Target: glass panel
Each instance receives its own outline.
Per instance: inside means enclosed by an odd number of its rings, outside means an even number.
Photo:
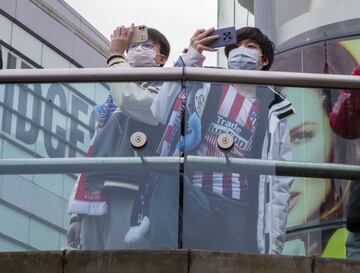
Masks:
[[[25,86],[7,85],[2,96],[5,103],[1,102],[3,109],[1,114],[3,122],[2,127],[3,133],[9,136],[16,136],[11,138],[17,143],[35,152],[39,155],[45,157],[62,157],[66,156],[73,157],[79,152],[84,154],[90,142],[91,136],[94,132],[95,122],[93,109],[94,102],[83,97],[77,96],[76,89],[68,89],[57,84],[48,86],[46,85]]]
[[[44,224],[38,222],[33,219],[30,220],[29,237],[29,244],[37,249],[41,250],[45,250],[60,249],[60,233],[52,228]]]
[[[169,115],[174,114],[170,109],[175,100],[170,102],[168,109],[160,109],[161,125],[153,116],[149,104],[154,98],[154,94],[160,91],[163,97],[168,87],[173,85],[176,95],[181,92],[180,83],[142,82],[141,83],[47,84],[0,85],[0,145],[2,159],[85,157],[119,157],[125,159],[116,168],[105,172],[104,167],[96,168],[91,172],[76,174],[65,171],[55,174],[22,174],[20,170],[13,175],[1,175],[0,194],[1,214],[6,222],[0,220],[0,238],[8,243],[0,245],[0,252],[16,249],[41,250],[55,250],[70,246],[86,250],[94,249],[173,249],[178,247],[179,175],[179,155],[169,143],[179,139],[180,131],[171,129],[167,123]],[[134,103],[134,97],[123,96],[124,92],[152,94],[147,100]],[[70,237],[70,245],[66,246],[66,232],[71,228],[72,233],[77,227],[80,231],[80,238]],[[69,226],[69,213],[81,220],[81,225],[76,221]],[[135,148],[144,135],[147,141],[144,147]],[[131,138],[135,132],[143,133],[136,137],[132,147]],[[122,112],[116,111],[116,105],[121,105]],[[114,99],[109,97],[109,89],[111,89]],[[137,160],[137,165],[131,165],[132,160]],[[177,115],[176,120],[181,120],[181,115]],[[167,127],[170,134],[164,135]],[[160,159],[160,154],[168,157]],[[93,101],[94,96],[100,100]]]
[[[10,251],[8,252],[17,251],[27,251],[28,249],[24,247],[22,247],[5,239],[0,238],[0,245],[2,249],[0,250],[3,251]]]
[[[314,228],[314,225],[307,225],[307,230],[305,231],[297,232],[296,229],[289,230],[288,234],[287,239],[284,246],[284,254],[289,255],[314,255],[323,257],[328,258],[346,258],[346,250],[345,243],[349,235],[349,231],[345,228],[340,225],[336,228],[332,227],[326,227]]]
[[[357,144],[353,141],[348,141],[333,132],[330,125],[329,112],[335,104],[338,99],[338,92],[326,90],[294,88],[286,87],[282,89],[284,94],[293,104],[297,112],[295,116],[291,117],[288,122],[293,154],[293,160],[300,161],[326,163],[345,163],[358,164],[354,161]],[[328,222],[337,221],[343,222],[349,188],[349,181],[335,179],[321,178],[304,178],[296,177],[291,189],[292,198],[290,204],[288,222],[288,227],[296,227],[300,225],[325,224]],[[336,230],[327,231],[327,235],[322,235],[318,237],[321,241],[311,247],[305,247],[305,255],[316,255],[337,258],[345,258],[345,252],[343,251],[345,240],[341,240],[343,244],[342,248],[333,245],[330,238]],[[304,235],[312,229],[310,227],[302,232]],[[297,254],[290,252],[285,252],[285,254]],[[353,123],[353,128],[358,125]],[[328,248],[333,248],[332,252]]]
[[[0,205],[0,212],[3,219],[4,220],[0,222],[0,233],[10,237],[16,238],[18,241],[26,243],[28,241],[29,225],[30,218],[22,214],[11,209],[7,206],[3,205]]]
[[[267,175],[259,175],[241,158],[269,160],[301,161],[305,162],[359,164],[359,141],[347,140],[335,134],[330,127],[329,113],[340,98],[338,90],[324,90],[309,88],[280,87],[276,89],[266,86],[196,83],[190,82],[187,86],[187,106],[184,123],[185,127],[185,137],[183,148],[187,157],[184,175],[183,246],[187,248],[209,249],[214,250],[277,253],[292,255],[317,255],[327,257],[344,257],[344,250],[347,234],[344,229],[345,211],[350,182],[346,180],[323,178],[307,178],[297,177],[293,178],[277,175],[275,167],[258,168],[257,172]],[[349,120],[352,133],[358,126],[356,120]],[[288,230],[284,252],[282,249],[286,232],[286,225]],[[228,151],[224,149],[232,140],[234,144]],[[315,228],[319,228],[320,233],[312,233]]]
[[[358,92],[343,90],[333,91],[318,89],[307,89],[287,87],[281,89],[288,99],[292,101],[297,113],[294,117],[289,119],[290,134],[292,143],[294,160],[302,161],[359,164],[359,127],[356,109]],[[306,229],[288,237],[285,246],[284,254],[299,254],[295,248],[286,246],[294,244],[294,235],[298,241],[297,248],[302,244],[306,246],[302,248],[305,255],[320,255],[325,257],[346,258],[344,247],[348,232],[343,228],[346,212],[352,215],[357,210],[356,183],[349,184],[348,181],[332,179],[296,178],[291,190],[293,195],[290,205],[290,211],[288,221],[289,231],[296,230],[303,225],[308,226]],[[280,53],[276,58],[272,69],[280,71],[340,74],[351,74],[353,70],[359,63],[360,58],[358,45],[359,39],[345,39],[341,41],[330,41],[326,43],[321,42],[313,45]],[[326,230],[327,234],[320,237],[316,248],[309,246],[304,239],[305,235],[309,235],[313,225],[319,224],[324,225],[334,221],[340,223],[337,229]],[[349,203],[347,212],[346,207],[349,197]],[[354,243],[354,237],[350,236]]]
[[[88,98],[93,101],[100,101],[102,100],[98,100],[95,96],[95,92],[96,86],[99,84],[95,83],[89,83],[85,84],[85,83],[78,84],[70,83],[72,84],[68,84],[68,86],[73,88],[79,92],[84,96]],[[104,85],[102,90],[100,91],[104,96],[109,94],[109,87],[105,85]],[[104,102],[106,100],[107,96],[103,98]]]
[[[269,247],[270,239],[268,235],[257,237],[255,232],[261,230],[262,234],[269,232],[270,223],[262,223],[256,224],[259,220],[270,216],[264,212],[269,210],[269,198],[266,194],[270,187],[270,179],[251,173],[249,168],[245,166],[240,166],[224,172],[224,166],[231,165],[226,163],[226,158],[232,159],[243,158],[263,158],[262,153],[274,147],[268,146],[268,109],[265,105],[269,105],[274,98],[274,94],[265,87],[259,87],[258,95],[263,99],[256,98],[256,88],[252,86],[231,85],[227,84],[188,83],[187,108],[185,121],[186,131],[184,148],[187,155],[187,163],[184,173],[184,183],[183,242],[184,247],[225,251],[252,252],[258,252],[257,240],[261,240],[259,251],[266,251]],[[215,160],[215,163],[191,163],[198,157],[204,157],[198,161]],[[236,91],[243,88],[246,98]],[[280,159],[280,155],[276,154],[272,159]],[[268,173],[275,174],[275,168]],[[262,200],[257,196],[262,194]],[[285,185],[291,181],[284,181]],[[232,148],[228,149],[228,143]]]

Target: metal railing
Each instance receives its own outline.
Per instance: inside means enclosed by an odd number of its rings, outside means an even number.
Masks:
[[[346,89],[360,90],[360,77],[356,77],[344,75],[333,75],[302,73],[258,71],[243,71],[208,68],[124,68],[120,69],[96,68],[92,69],[43,69],[21,70],[0,70],[0,84],[39,83],[49,83],[58,82],[62,83],[79,82],[118,82],[141,81],[178,81],[185,82],[190,81],[273,85],[280,86]],[[29,174],[40,173],[81,172],[91,171],[108,172],[114,170],[119,170],[120,165],[128,170],[132,168],[136,169],[143,165],[150,169],[168,170],[177,168],[186,163],[186,168],[225,170],[235,170],[239,168],[244,168],[249,172],[277,175],[311,177],[355,179],[360,179],[360,167],[355,165],[324,163],[269,161],[251,159],[198,157],[190,156],[185,159],[176,157],[170,158],[155,157],[143,158],[88,158],[66,159],[4,159],[0,160],[0,174],[6,174],[25,173]]]
[[[245,174],[260,174],[299,177],[332,178],[355,180],[360,179],[360,166],[345,164],[283,161],[235,158],[227,157],[223,158],[192,156],[182,157],[140,157],[72,158],[0,159],[0,175],[36,174],[77,173],[83,172],[90,173],[125,172],[142,170],[173,171],[209,170],[223,172],[241,172]],[[360,90],[360,77],[303,73],[248,71],[243,71],[203,68],[130,68],[114,69],[103,68],[99,69],[61,69],[5,70],[0,71],[0,84],[60,83],[103,82],[161,81],[176,81],[184,83],[191,81],[202,82],[230,83],[320,88]],[[288,229],[287,234],[301,234],[304,230],[309,231],[327,228],[338,228],[344,226],[344,220],[336,220],[325,223],[312,223],[298,226]]]
[[[325,178],[352,179],[360,179],[360,166],[355,165],[328,163],[297,162],[293,161],[282,161],[236,158],[226,158],[195,156],[188,156],[184,157],[115,157],[77,158],[65,158],[7,159],[0,159],[0,175],[19,174],[48,174],[89,172],[94,173],[123,172],[147,170],[154,171],[178,171],[184,166],[187,172],[193,170],[200,171],[208,170],[222,172],[238,172],[240,169],[243,174],[262,174],[282,176],[302,177]]]
[[[346,75],[336,75],[305,73],[282,72],[260,71],[244,71],[207,68],[180,68],[123,68],[119,69],[99,68],[73,69],[33,69],[25,70],[17,69],[0,71],[0,84],[11,83],[48,83],[59,82],[63,83],[78,82],[113,82],[146,81],[191,81],[229,83],[257,84],[298,87],[329,88],[339,89],[339,88],[360,90],[360,78]]]

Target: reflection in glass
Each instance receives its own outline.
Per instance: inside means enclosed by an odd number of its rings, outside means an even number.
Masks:
[[[239,167],[237,171],[221,171],[208,168],[198,169],[189,163],[185,169],[184,188],[184,195],[183,238],[185,247],[215,250],[249,252],[274,253],[280,254],[282,250],[287,215],[288,203],[290,196],[289,188],[293,179],[289,177],[281,177],[275,176],[276,170],[263,176],[261,168],[256,174],[247,172],[246,167]],[[293,109],[290,102],[273,89],[267,86],[244,85],[238,84],[203,84],[193,83],[188,87],[187,104],[185,119],[186,129],[184,149],[187,156],[193,155],[207,157],[227,158],[287,160],[291,160],[290,139],[287,127],[287,118],[293,114]],[[230,135],[234,142],[233,148],[224,151],[218,144],[219,139],[225,135]],[[198,116],[199,122],[194,121],[194,116]],[[198,135],[199,141],[193,140]],[[201,128],[198,133],[196,128]]]
[[[328,120],[328,114],[325,108],[324,100],[325,96],[317,90],[309,89],[283,88],[283,91],[285,96],[292,101],[297,111],[304,114],[298,114],[289,119],[289,124],[290,136],[293,153],[293,160],[297,161],[316,162],[322,163],[327,162],[332,162],[333,133],[331,131]],[[291,188],[291,197],[289,212],[288,225],[289,227],[309,222],[320,219],[320,208],[331,191],[331,183],[330,179],[295,178],[295,182]]]
[[[339,155],[335,154],[340,150],[341,140],[337,140],[337,136],[332,132],[329,124],[328,109],[331,109],[330,92],[313,89],[284,88],[284,93],[297,107],[299,113],[289,120],[290,133],[294,160],[300,161],[326,163],[330,163],[340,160]],[[288,227],[293,227],[298,225],[309,224],[341,219],[345,208],[346,194],[348,187],[348,183],[332,179],[296,178],[291,189],[291,197],[288,221]],[[314,237],[309,235],[308,240],[305,232],[302,236],[298,235],[294,240],[292,235],[287,240],[286,254],[301,255],[316,255],[330,257],[325,255],[336,255],[331,257],[345,257],[345,253],[344,244],[346,236],[336,234],[347,234],[345,230],[340,229],[338,230],[326,230],[317,232],[318,236],[314,240]],[[297,247],[294,248],[295,240],[297,240]],[[343,158],[340,162],[344,162]]]
[[[69,237],[69,246],[78,247],[85,250],[99,249],[118,249],[177,248],[178,236],[179,175],[178,166],[166,172],[159,170],[148,169],[146,164],[140,162],[136,169],[120,166],[111,172],[101,173],[81,173],[77,180],[77,184],[69,203],[69,209],[71,213],[81,214],[81,235],[79,240],[75,237]],[[131,95],[138,95],[143,96],[145,89],[152,97],[164,83],[160,82],[139,82],[135,83],[110,83],[112,94],[104,101],[95,106],[95,112],[98,117],[94,134],[86,156],[95,157],[123,157],[142,160],[143,157],[161,155],[158,148],[165,132],[165,127],[160,124],[148,121],[153,120],[149,106],[149,100],[137,100]],[[130,140],[133,135],[139,132],[147,139],[146,145],[140,149],[132,145]],[[164,196],[170,199],[170,203],[174,211],[171,218],[166,218],[162,212]],[[168,245],[161,229],[165,218],[167,226],[176,237]],[[164,195],[165,186],[171,185],[175,188],[171,195]],[[77,229],[77,218],[75,222],[71,221],[70,231]]]
[[[284,87],[283,91],[296,107],[297,114],[289,119],[289,126],[294,160],[310,162],[358,164],[357,153],[358,143],[345,140],[332,132],[329,123],[329,114],[338,98],[338,91],[307,88],[307,89]],[[292,229],[306,225],[321,224],[337,221],[343,222],[345,217],[345,210],[350,181],[330,179],[296,178],[291,190],[292,196],[290,206],[288,225]],[[337,74],[344,74],[349,75],[358,62],[359,58],[359,52],[356,48],[357,40],[341,41],[326,41],[281,53],[275,59],[273,69],[279,71],[303,72]],[[302,244],[297,243],[297,247],[287,247],[294,244],[294,235],[290,233],[285,249],[285,254],[306,255],[321,255],[325,257],[345,258],[345,250],[346,230],[342,228],[345,224],[341,223],[338,229],[318,231],[321,235],[317,237],[318,241],[309,242],[307,229],[297,233],[296,238]]]
[[[76,213],[82,220],[80,236],[81,242],[77,247],[83,249],[126,249],[159,247],[163,239],[161,230],[149,230],[149,222],[146,230],[140,237],[124,240],[131,226],[137,227],[146,214],[148,220],[151,213],[157,214],[162,226],[163,216],[152,207],[162,207],[162,199],[158,198],[162,182],[172,180],[175,190],[171,200],[175,212],[172,219],[167,222],[173,226],[174,242],[166,248],[177,248],[178,244],[179,176],[179,165],[165,172],[150,169],[140,160],[145,156],[159,156],[158,148],[164,133],[164,126],[146,124],[136,120],[132,120],[116,109],[116,104],[109,99],[109,85],[104,83],[86,84],[57,84],[1,85],[0,92],[0,117],[2,121],[0,126],[1,148],[0,154],[3,159],[14,158],[55,157],[59,158],[93,156],[139,158],[139,163],[135,169],[119,167],[115,170],[105,173],[62,174],[24,174],[0,176],[0,202],[5,204],[3,210],[9,211],[7,225],[0,224],[0,238],[6,242],[0,245],[0,251],[15,250],[57,250],[67,246],[65,237],[69,224],[68,203],[70,213]],[[136,132],[143,132],[147,138],[147,145],[142,149],[134,149],[130,143],[130,136]],[[118,84],[144,91],[155,86],[162,86],[161,82],[155,83],[122,83]],[[156,244],[150,240],[157,231],[159,240]],[[20,211],[26,221],[16,222]],[[143,204],[144,193],[148,200]],[[18,229],[10,229],[18,223]],[[94,97],[102,100],[93,102]],[[153,195],[157,201],[152,202]],[[154,87],[150,92],[155,93]],[[20,135],[19,125],[22,130]]]

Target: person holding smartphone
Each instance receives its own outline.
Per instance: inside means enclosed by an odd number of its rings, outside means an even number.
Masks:
[[[281,254],[285,238],[287,215],[290,196],[290,188],[293,178],[276,176],[276,169],[272,175],[249,175],[238,172],[216,172],[210,169],[189,171],[185,170],[183,178],[183,203],[182,224],[178,223],[176,216],[179,208],[173,200],[179,197],[179,179],[173,175],[161,174],[153,191],[150,206],[150,231],[151,247],[160,249],[171,248],[178,245],[178,227],[182,227],[182,247],[189,248],[228,251],[239,251]],[[286,119],[294,113],[291,103],[270,87],[234,84],[187,84],[185,91],[177,83],[165,83],[155,98],[151,108],[154,117],[162,124],[166,126],[161,152],[162,156],[187,155],[284,160],[291,160],[290,138]],[[270,70],[274,57],[274,44],[258,28],[247,27],[236,30],[237,44],[225,46],[225,51],[229,68],[237,70]],[[204,60],[203,51],[217,51],[211,45],[220,35],[212,35],[214,28],[197,30],[192,37],[188,50],[176,63],[181,66],[202,67]],[[234,140],[233,148],[225,152],[217,143],[225,136]],[[181,129],[180,124],[184,124],[192,130]]]
[[[68,210],[72,215],[68,232],[68,243],[72,248],[81,245],[82,249],[100,250],[105,249],[119,249],[127,247],[124,242],[124,238],[129,229],[130,215],[136,192],[136,188],[142,185],[146,174],[140,172],[131,172],[107,174],[80,174],[71,197]],[[119,82],[110,84],[110,96],[105,104],[98,105],[95,110],[100,114],[98,125],[87,156],[100,157],[130,157],[135,156],[135,150],[130,144],[130,137],[134,132],[141,131],[148,137],[148,143],[145,148],[141,150],[141,155],[152,155],[157,147],[163,128],[153,117],[149,108],[163,82]],[[170,53],[170,44],[164,35],[156,29],[143,26],[136,27],[132,25],[129,29],[122,26],[115,29],[111,37],[109,52],[108,64],[111,69],[121,69],[129,67],[158,67],[164,65]],[[146,248],[146,243],[144,243],[138,247]]]

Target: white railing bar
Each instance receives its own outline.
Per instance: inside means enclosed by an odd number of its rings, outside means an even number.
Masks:
[[[0,160],[0,174],[39,174],[44,173],[48,174],[53,173],[68,173],[91,172],[115,172],[134,171],[143,168],[151,170],[158,170],[162,171],[179,169],[181,162],[179,157],[101,157],[97,157],[95,158],[50,158],[3,159]]]
[[[234,70],[222,69],[196,68],[185,68],[185,77],[186,81],[214,82],[229,83],[258,84],[281,86],[296,87],[328,88],[355,89],[360,90],[360,77],[356,77],[347,75],[334,75],[326,74],[304,73],[285,72],[265,71]]]
[[[360,166],[356,165],[331,163],[300,162],[296,161],[281,161],[254,159],[232,158],[204,157],[198,156],[188,156],[186,162],[186,168],[190,169],[213,170],[225,172],[236,172],[243,171],[249,174],[257,173],[282,176],[302,177],[325,178],[354,179],[360,179]]]
[[[94,82],[157,81],[191,81],[229,83],[258,84],[299,87],[360,89],[360,77],[355,77],[347,75],[337,75],[287,72],[233,70],[208,68],[196,68],[190,67],[185,69],[177,67],[167,68],[124,68],[120,69],[98,68],[70,69],[25,69],[4,70],[0,71],[0,84],[23,83],[52,83],[57,82],[61,83],[78,82]]]
[[[74,173],[86,172],[99,173],[110,173],[148,170],[157,171],[175,171],[179,172],[182,167],[186,172],[194,170],[209,170],[223,172],[241,172],[245,174],[263,174],[283,176],[325,178],[352,179],[360,179],[360,166],[343,164],[284,161],[263,160],[255,159],[226,158],[188,156],[186,159],[177,157],[131,157],[75,158],[9,159],[0,159],[0,174],[29,174]]]
[[[69,83],[74,82],[78,83],[87,82],[122,82],[145,81],[182,81],[183,69],[181,68],[123,68],[119,69],[99,68],[75,68],[70,69],[23,69],[1,70],[0,73],[0,84],[23,83]]]

